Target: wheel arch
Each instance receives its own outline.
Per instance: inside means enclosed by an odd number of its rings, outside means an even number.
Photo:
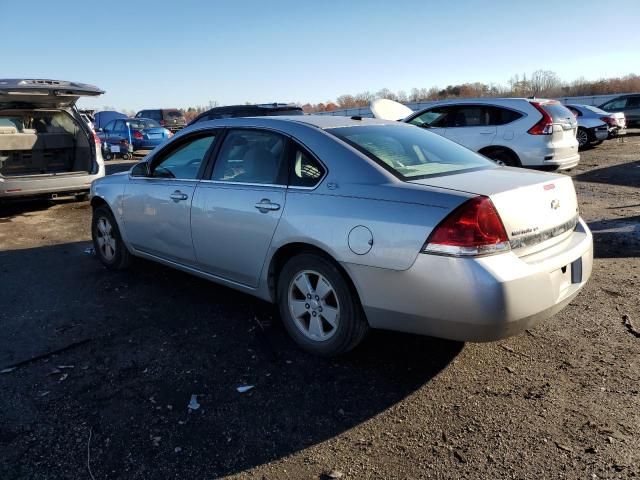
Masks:
[[[477,152],[488,157],[489,157],[489,154],[502,151],[507,153],[513,157],[520,166],[522,166],[522,162],[516,152],[512,149],[503,145],[489,145],[491,146],[484,147]]]
[[[341,263],[336,260],[332,255],[325,250],[313,244],[302,242],[293,242],[280,246],[271,257],[267,271],[266,279],[268,288],[268,293],[273,303],[277,302],[277,280],[280,272],[288,260],[296,255],[304,253],[311,253],[319,255],[334,264],[343,276],[357,300],[361,305],[361,297],[357,287],[351,276]]]

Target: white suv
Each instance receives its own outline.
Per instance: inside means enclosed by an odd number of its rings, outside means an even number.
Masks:
[[[553,170],[558,169],[563,170],[575,167],[579,163],[578,143],[576,139],[577,123],[575,116],[565,107],[555,100],[514,98],[488,98],[486,99],[465,99],[437,102],[425,109],[410,115],[404,121],[430,130],[484,155],[499,163],[511,166],[533,167]]]

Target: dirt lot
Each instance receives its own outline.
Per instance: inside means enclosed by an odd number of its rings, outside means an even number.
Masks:
[[[611,141],[584,153],[580,167],[573,171],[583,215],[594,230],[596,259],[592,279],[582,294],[559,315],[523,335],[496,343],[471,345],[379,331],[369,337],[363,346],[340,360],[326,361],[299,352],[288,339],[271,306],[230,290],[142,260],[124,273],[110,273],[88,254],[90,209],[88,203],[44,203],[14,206],[0,213],[0,368],[18,367],[0,375],[0,477],[4,479],[156,479],[208,479],[224,476],[273,479],[362,478],[627,478],[640,476],[640,136],[630,136],[624,144]],[[245,383],[256,387],[242,395],[235,390]],[[187,407],[194,393],[200,407],[192,411]]]

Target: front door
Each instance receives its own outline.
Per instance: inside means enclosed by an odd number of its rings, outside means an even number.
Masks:
[[[196,189],[193,202],[191,223],[194,248],[199,268],[214,275],[251,287],[257,286],[269,246],[285,206],[287,177],[287,163],[285,159],[287,139],[274,132],[257,129],[236,129],[228,131],[216,159],[210,179],[202,181]]]
[[[152,158],[150,166],[150,177],[132,177],[126,188],[123,205],[123,215],[126,235],[130,243],[136,250],[168,260],[184,264],[195,264],[195,259],[190,226],[191,204],[203,162],[214,144],[216,133],[210,131],[189,136],[175,145],[168,145],[169,150],[164,149]]]

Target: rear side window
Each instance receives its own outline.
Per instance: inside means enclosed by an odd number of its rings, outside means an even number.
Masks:
[[[292,151],[293,155],[292,162],[289,173],[289,185],[293,187],[313,187],[317,185],[325,174],[325,169],[310,153],[296,144],[292,144]]]
[[[470,150],[425,129],[413,128],[397,125],[366,125],[361,126],[345,127],[327,129],[326,131],[345,141],[399,178],[406,180],[425,178],[462,171],[481,168],[497,168],[494,163]]]
[[[627,106],[631,108],[635,108],[640,107],[640,96],[637,96],[633,97],[629,97],[627,102]]]
[[[581,116],[582,116],[582,112],[576,108],[569,106],[565,107],[572,112],[576,117]]]
[[[490,124],[488,109],[482,106],[460,106],[455,109],[453,117],[450,126],[455,127],[467,127],[486,126]]]
[[[523,117],[523,114],[519,112],[505,108],[499,107],[488,107],[490,114],[490,125],[503,125],[508,124],[517,120]]]

